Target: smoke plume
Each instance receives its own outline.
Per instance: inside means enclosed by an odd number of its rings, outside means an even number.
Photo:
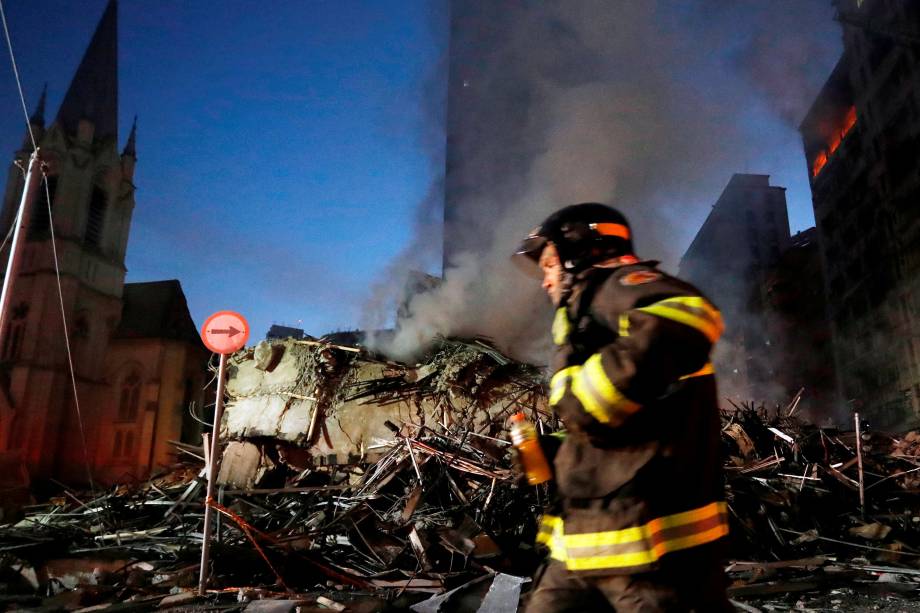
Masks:
[[[759,43],[749,37],[757,33],[773,34],[768,51],[784,58],[782,50],[797,43],[769,25],[781,23],[772,12],[787,2],[713,2],[574,0],[563,2],[488,2],[460,0],[451,3],[448,103],[444,281],[439,289],[413,297],[394,337],[377,348],[402,359],[411,358],[436,335],[488,336],[514,357],[538,363],[545,362],[550,308],[536,281],[520,274],[507,259],[520,239],[544,217],[565,204],[587,201],[606,202],[622,210],[633,224],[639,256],[658,259],[672,269],[718,193],[750,149],[740,129],[745,111],[737,101],[739,91],[752,98],[748,82]],[[427,242],[422,234],[390,271],[405,270]],[[773,66],[766,78],[782,80],[782,66]]]

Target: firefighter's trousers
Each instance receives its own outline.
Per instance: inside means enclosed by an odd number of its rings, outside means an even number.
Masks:
[[[694,550],[669,555],[672,559],[662,570],[634,575],[614,575],[594,577],[584,577],[568,572],[563,563],[551,559],[526,603],[525,613],[586,613],[719,613],[735,611],[725,594],[726,581],[722,565],[709,557],[696,555]]]

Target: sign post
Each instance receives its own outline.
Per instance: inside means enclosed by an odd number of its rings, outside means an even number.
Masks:
[[[220,311],[210,316],[201,328],[201,338],[207,348],[220,355],[217,379],[217,386],[212,433],[210,439],[210,449],[207,474],[207,487],[199,581],[199,595],[204,596],[207,588],[210,547],[213,519],[213,510],[212,505],[216,481],[220,450],[219,442],[220,428],[224,405],[227,357],[245,346],[249,336],[249,325],[241,315],[230,311]]]

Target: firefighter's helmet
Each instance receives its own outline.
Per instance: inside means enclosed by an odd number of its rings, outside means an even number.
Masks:
[[[577,273],[596,263],[615,257],[633,254],[630,226],[625,217],[614,208],[598,203],[582,203],[565,207],[552,214],[528,235],[513,256],[513,260],[526,272],[532,276],[542,276],[537,264],[544,247],[549,243],[554,243],[563,267],[568,273]]]

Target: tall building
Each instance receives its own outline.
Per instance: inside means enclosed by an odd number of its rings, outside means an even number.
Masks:
[[[790,236],[784,187],[770,186],[768,175],[734,174],[679,263],[679,275],[700,288],[721,310],[727,328],[716,349],[714,363],[719,377],[720,395],[736,401],[773,401],[778,391],[775,384],[774,354],[777,350],[772,343],[765,311],[767,281],[771,270],[788,244]]]
[[[837,395],[830,327],[827,317],[827,303],[822,262],[817,243],[817,230],[812,227],[793,236],[777,262],[768,272],[764,313],[769,341],[770,367],[780,400],[794,399],[800,390],[801,396],[794,410],[817,423],[845,421]]]
[[[825,270],[829,311],[840,394],[848,409],[859,410],[876,423],[893,425],[916,420],[920,412],[920,185],[920,44],[920,4],[914,0],[838,0],[836,4],[843,31],[844,53],[800,126],[810,176],[819,246]]]
[[[31,118],[31,126],[48,170],[48,197],[42,187],[35,203],[11,303],[12,312],[0,351],[0,453],[17,455],[34,477],[86,481],[87,465],[96,478],[109,481],[127,476],[142,477],[158,465],[172,461],[170,440],[194,436],[194,429],[184,417],[190,402],[202,403],[207,355],[202,347],[178,281],[125,284],[125,256],[135,201],[136,123],[120,155],[118,151],[117,1],[110,0],[53,122],[45,127],[45,95]],[[3,228],[9,227],[17,213],[24,182],[21,167],[33,151],[28,135],[9,170],[2,214]],[[60,269],[60,282],[71,345],[79,411],[75,402],[68,361],[48,214],[49,196]]]
[[[450,0],[450,39],[448,65],[447,135],[444,220],[444,270],[464,252],[483,252],[492,242],[496,221],[524,190],[525,171],[530,162],[527,110],[534,94],[532,84],[523,78],[520,57],[512,57],[506,42],[514,36],[515,18],[522,8],[501,3],[485,3],[472,0]]]

